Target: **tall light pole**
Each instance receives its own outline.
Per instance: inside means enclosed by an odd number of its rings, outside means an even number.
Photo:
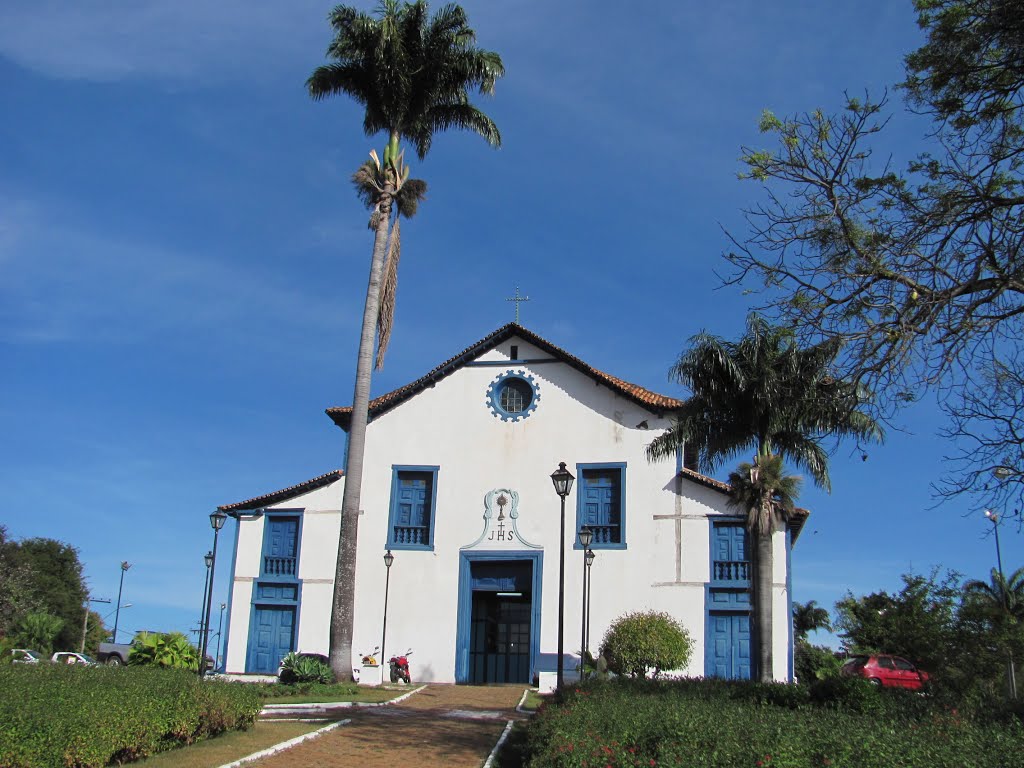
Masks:
[[[121,570],[118,596],[117,601],[117,610],[115,614],[115,624],[113,632],[113,642],[117,643],[117,636],[119,620],[119,612],[121,605],[121,601],[124,577],[126,572],[132,565],[126,561],[122,561],[120,565]]]
[[[220,602],[220,611],[218,631],[217,635],[218,641],[217,645],[218,645],[216,657],[216,668],[220,668],[221,664],[223,641],[223,632],[222,634],[224,612],[226,607],[226,602]]]
[[[586,555],[590,552],[589,548],[593,538],[593,531],[585,524],[580,530],[578,535],[580,544],[583,550],[583,571],[581,617],[581,642],[580,665],[580,679],[585,678],[585,669],[587,645],[587,607],[588,603],[587,580],[588,565]]]
[[[585,575],[586,589],[585,640],[585,647],[589,652],[590,624],[590,606],[592,593],[591,586],[591,567],[595,558],[595,552],[591,549],[587,549],[585,555],[585,565],[586,571]]]
[[[211,613],[217,549],[219,532],[222,528],[227,518],[226,513],[219,509],[209,515],[210,523],[214,531],[214,541],[209,568],[208,580],[209,584],[204,613],[205,619],[202,629],[202,641],[200,650],[199,671],[200,678],[204,676],[209,635],[210,613]]]
[[[556,685],[557,689],[562,689],[564,678],[564,576],[565,554],[565,501],[570,492],[575,478],[567,471],[565,462],[560,462],[559,467],[551,476],[552,482],[561,502],[561,519],[559,545],[559,591],[558,610],[557,663]]]
[[[204,561],[206,569],[206,574],[204,578],[204,591],[199,620],[199,635],[197,642],[200,649],[202,649],[205,630],[204,618],[206,614],[206,609],[210,586],[210,572],[213,562],[213,551],[208,551],[204,556]],[[199,666],[199,674],[201,678],[203,674],[203,658],[201,655]]]
[[[384,681],[384,674],[383,670],[385,655],[385,647],[389,588],[390,570],[393,564],[395,558],[389,548],[383,557],[384,563],[386,567],[386,575],[385,594],[383,618],[382,637],[380,655],[382,684]]]
[[[1003,612],[1009,614],[1008,596],[1006,590],[1007,586],[1003,569],[1001,557],[1001,551],[998,533],[999,525],[999,518],[998,514],[987,508],[984,513],[986,518],[992,522],[995,539],[998,569],[1000,582],[1000,595],[1003,606]],[[1017,699],[1015,672],[1015,667],[1012,652],[1008,650],[1008,659],[1007,676],[1011,699]]]

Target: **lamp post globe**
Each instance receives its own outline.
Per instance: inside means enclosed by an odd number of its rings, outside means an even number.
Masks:
[[[564,577],[565,545],[565,500],[570,492],[575,478],[566,468],[565,462],[560,462],[558,468],[551,476],[556,493],[560,498],[561,513],[560,524],[559,553],[558,631],[557,648],[556,688],[562,689],[564,680]]]

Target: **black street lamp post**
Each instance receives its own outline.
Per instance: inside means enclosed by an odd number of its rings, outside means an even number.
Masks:
[[[228,516],[225,512],[218,509],[209,516],[211,526],[214,531],[214,542],[208,565],[208,586],[204,609],[204,619],[201,629],[202,633],[199,666],[199,675],[201,679],[205,672],[206,658],[209,636],[210,617],[212,605],[218,536]]]
[[[561,501],[561,518],[559,548],[560,557],[559,564],[559,591],[558,612],[557,665],[556,686],[558,690],[563,687],[564,675],[564,576],[565,554],[565,501],[570,492],[575,478],[566,468],[565,462],[560,462],[559,467],[551,476],[555,490]]]
[[[585,599],[586,603],[585,610],[585,635],[584,646],[589,651],[590,625],[590,606],[592,593],[591,586],[591,567],[595,558],[595,552],[591,549],[587,549],[585,555]]]
[[[120,566],[121,570],[118,596],[117,601],[117,610],[115,613],[115,625],[113,631],[113,642],[117,643],[117,637],[119,618],[119,612],[121,605],[121,601],[124,577],[125,573],[132,565],[126,561],[122,561]]]
[[[382,679],[384,683],[383,670],[385,655],[385,649],[388,601],[390,572],[392,566],[395,558],[389,548],[383,557],[384,563],[386,567],[386,574],[385,593],[381,647],[380,654],[380,660]]]
[[[1001,557],[1001,551],[998,532],[999,528],[999,515],[991,510],[986,509],[984,515],[992,522],[995,539],[998,571],[1000,580],[1000,594],[1005,612],[1009,611],[1007,588]],[[1007,680],[1011,699],[1017,699],[1015,668],[1012,651],[1008,651]]]
[[[590,552],[589,548],[593,538],[593,531],[585,524],[578,533],[580,545],[584,551],[581,614],[581,642],[580,665],[580,675],[581,681],[585,676],[585,670],[587,646],[587,618],[588,596],[587,574],[589,565],[586,556]]]
[[[219,607],[220,609],[219,621],[217,637],[218,641],[217,643],[216,668],[220,670],[223,645],[223,619],[226,606],[226,602],[221,602]]]

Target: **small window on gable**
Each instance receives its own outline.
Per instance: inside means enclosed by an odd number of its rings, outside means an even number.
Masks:
[[[510,356],[511,360],[518,360],[518,345],[511,345]]]
[[[577,531],[585,525],[591,529],[593,535],[591,548],[596,549],[626,548],[625,527],[625,464],[577,464]]]
[[[438,467],[409,467],[395,466],[393,470],[392,493],[390,508],[387,547],[391,549],[420,549],[429,550],[433,548],[434,511]]]

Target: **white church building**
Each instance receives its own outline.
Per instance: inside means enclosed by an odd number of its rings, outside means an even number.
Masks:
[[[409,384],[370,401],[357,549],[353,658],[381,645],[386,617],[383,657],[412,648],[411,670],[414,681],[552,683],[557,660],[561,502],[550,475],[564,462],[576,480],[565,502],[564,661],[567,677],[577,669],[589,607],[589,649],[595,656],[606,628],[619,616],[639,610],[665,611],[678,619],[694,639],[694,652],[682,675],[750,678],[752,658],[749,549],[742,518],[726,505],[728,485],[698,473],[689,461],[648,462],[644,448],[669,425],[679,400],[653,392],[596,369],[514,322],[502,327]],[[344,473],[332,471],[293,486],[220,507],[235,518],[235,549],[231,569],[225,667],[227,674],[276,673],[280,659],[291,650],[327,654]],[[774,536],[773,616],[774,678],[793,680],[791,549],[807,517],[803,511]],[[593,532],[588,601],[584,601],[585,563],[577,532],[584,524]],[[332,407],[326,413],[347,434],[352,408]]]

